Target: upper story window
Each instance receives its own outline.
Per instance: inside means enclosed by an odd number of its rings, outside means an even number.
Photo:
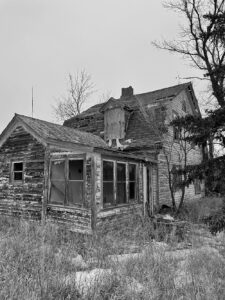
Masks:
[[[12,178],[13,182],[21,182],[23,181],[24,173],[24,163],[22,162],[13,162],[12,167]]]
[[[186,103],[183,99],[182,104],[182,110],[186,113],[187,112],[187,108]]]
[[[176,127],[177,126],[173,126],[173,136],[174,140],[179,140],[181,137],[181,129]],[[178,113],[175,111],[174,112],[173,110],[172,115],[173,120],[179,117]]]

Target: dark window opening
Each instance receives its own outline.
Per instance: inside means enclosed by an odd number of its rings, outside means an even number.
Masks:
[[[13,181],[23,181],[23,173],[24,169],[23,162],[14,162],[13,165]]]
[[[117,203],[122,204],[120,203],[124,203],[128,202],[126,200],[127,196],[126,189],[126,164],[122,163],[117,163]]]
[[[129,164],[129,200],[135,200],[136,196],[136,165],[134,164]]]
[[[84,172],[84,166],[83,168],[84,163],[83,160],[70,160],[69,163],[69,173],[68,192],[68,204],[71,205],[78,204],[82,205],[84,194],[84,180],[83,176]]]
[[[174,140],[180,140],[181,138],[181,129],[178,128],[174,126],[174,130],[173,128],[174,132]]]
[[[111,161],[103,161],[103,205],[105,206],[109,206],[113,204],[114,204],[114,163]]]
[[[185,113],[187,111],[186,102],[184,101],[182,101],[182,109]]]

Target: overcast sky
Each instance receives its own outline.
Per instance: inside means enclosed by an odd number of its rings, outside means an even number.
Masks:
[[[112,97],[120,97],[121,87],[133,86],[135,93],[141,93],[185,82],[185,80],[178,80],[177,76],[184,77],[192,75],[197,72],[189,66],[188,62],[177,56],[156,49],[151,45],[152,41],[164,38],[173,39],[178,35],[179,25],[184,21],[176,15],[162,6],[162,1],[136,0],[0,0],[0,36],[1,40],[0,59],[0,131],[4,129],[15,113],[31,116],[31,97],[32,85],[34,89],[34,116],[43,120],[53,121],[52,106],[57,98],[66,94],[68,74],[84,68],[91,75],[97,91],[89,101],[88,106],[97,103],[101,94],[110,92]],[[194,86],[198,91],[200,84],[196,81]]]

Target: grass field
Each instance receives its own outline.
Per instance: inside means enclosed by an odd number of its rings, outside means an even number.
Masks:
[[[225,237],[223,232],[216,236],[211,236],[206,227],[198,224],[203,209],[208,214],[207,205],[208,209],[220,209],[220,199],[207,199],[195,204],[188,209],[189,215],[193,208],[192,217],[196,224],[191,223],[182,243],[174,234],[164,235],[164,240],[157,243],[151,239],[153,230],[150,222],[134,215],[123,228],[117,227],[107,233],[104,228],[93,236],[70,233],[61,227],[48,223],[44,226],[37,223],[0,216],[0,299],[88,299],[208,299],[225,299]],[[93,284],[89,282],[79,282],[78,277],[82,281],[83,275],[90,279],[93,272],[101,275]],[[162,234],[155,234],[156,239]]]

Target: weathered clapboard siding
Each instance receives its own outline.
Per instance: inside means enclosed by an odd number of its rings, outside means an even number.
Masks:
[[[71,226],[75,229],[77,228],[85,230],[91,230],[91,211],[89,210],[78,208],[54,206],[50,205],[47,208],[47,219],[54,222],[66,224]]]
[[[7,140],[0,149],[0,199],[14,200],[23,201],[36,201],[41,204],[43,193],[44,171],[44,146],[35,139],[20,126],[18,126],[12,133]],[[13,183],[11,176],[12,162],[19,161],[24,162],[24,179],[23,183]]]
[[[35,201],[22,201],[12,200],[4,199],[6,200],[1,199],[0,202],[0,214],[3,215],[11,216],[20,217],[24,219],[29,219],[40,220],[41,218],[41,205],[39,204]]]
[[[18,126],[12,133],[0,149],[0,214],[5,215],[18,217],[26,219],[40,220],[42,215],[42,205],[44,189],[44,165],[45,147],[41,144],[20,126]],[[62,207],[51,205],[47,206],[46,220],[59,224],[69,225],[70,229],[90,230],[91,226],[91,215],[90,211],[76,207]],[[12,182],[11,174],[12,162],[16,161],[24,162],[24,178],[23,182],[17,183]],[[91,163],[90,159],[87,159],[86,186],[87,199],[89,199],[91,195],[90,189],[91,173],[90,165]],[[74,157],[77,153],[63,152],[59,149],[51,149],[52,156],[55,150],[57,153],[56,158]]]
[[[134,215],[142,217],[143,213],[143,203],[138,203],[140,204],[135,203],[135,204],[126,205],[106,210],[104,210],[100,211],[97,215],[97,229],[99,229],[107,223],[107,229],[110,230],[114,225],[119,226],[123,226],[129,219],[134,217]]]

